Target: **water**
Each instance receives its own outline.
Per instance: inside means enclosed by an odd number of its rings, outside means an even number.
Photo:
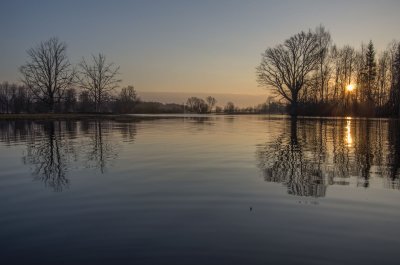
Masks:
[[[0,122],[0,264],[399,264],[398,255],[400,244],[400,121],[385,120],[341,119],[300,119],[295,122],[280,116],[210,116],[206,117],[174,117],[136,122],[98,121]]]

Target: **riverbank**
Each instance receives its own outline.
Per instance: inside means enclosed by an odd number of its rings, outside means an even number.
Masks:
[[[274,114],[252,113],[235,113],[231,114],[225,113],[197,114],[185,113],[179,113],[173,114],[169,113],[151,114],[122,114],[100,113],[38,113],[28,114],[0,114],[0,121],[40,121],[63,120],[100,120],[131,121],[137,121],[161,119],[188,118],[197,119],[210,118],[218,116],[229,116],[233,115],[238,116],[254,116],[252,115],[266,116],[270,118],[287,119],[291,119],[290,115],[282,114]],[[363,117],[329,116],[316,116],[310,115],[308,116],[298,116],[297,119],[309,119],[313,120],[318,119],[363,119],[361,120],[367,119],[374,120],[381,119],[400,120],[395,117]]]
[[[101,113],[37,113],[29,114],[23,113],[25,114],[0,114],[0,121],[12,121],[17,120],[24,121],[40,121],[63,120],[105,120],[128,121],[138,121],[147,120],[162,119],[185,118],[200,118],[211,117],[208,115],[245,115],[242,113],[229,114],[221,113],[204,114],[178,113],[164,113],[156,114],[158,113],[142,114],[123,114]]]
[[[126,114],[118,114],[96,113],[40,113],[40,114],[37,113],[33,114],[0,114],[0,121],[4,120],[8,121],[9,120],[80,120],[97,119],[112,120],[127,121],[131,121],[147,119],[151,119],[151,117],[140,117],[132,115]]]

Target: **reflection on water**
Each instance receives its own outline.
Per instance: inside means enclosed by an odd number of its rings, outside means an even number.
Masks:
[[[265,181],[270,182],[281,183],[286,187],[289,194],[300,196],[325,197],[329,185],[351,186],[369,188],[372,179],[376,185],[382,185],[386,188],[400,189],[400,129],[398,120],[370,120],[346,118],[346,119],[288,119],[281,123],[272,125],[277,126],[276,131],[268,133],[266,143],[256,145],[257,163],[263,174]],[[93,168],[103,174],[117,157],[123,145],[134,143],[137,130],[136,122],[93,121],[5,122],[0,123],[0,140],[9,145],[20,143],[26,144],[26,148],[22,158],[25,165],[29,166],[35,179],[56,191],[60,191],[69,186],[68,172],[70,168]],[[189,131],[206,134],[210,127],[203,125],[215,125],[218,120],[205,117],[187,118],[185,122],[192,122]],[[235,123],[235,117],[228,116],[223,120],[227,124]],[[118,136],[122,141],[115,141]]]
[[[284,133],[277,138],[276,142],[262,146],[258,146],[257,151],[257,156],[259,160],[259,166],[263,171],[265,180],[269,182],[276,182],[283,183],[288,189],[288,193],[301,196],[314,196],[318,197],[325,196],[327,183],[324,179],[322,168],[322,157],[325,156],[325,150],[321,148],[316,148],[317,154],[312,154],[310,158],[305,150],[303,141],[299,141],[298,134],[297,119],[291,121],[288,135]]]
[[[52,188],[56,191],[61,191],[64,187],[68,186],[69,182],[66,176],[68,170],[68,166],[71,160],[76,154],[75,147],[69,142],[70,138],[63,135],[60,122],[51,122],[42,124],[35,128],[35,134],[33,134],[27,142],[27,150],[25,155],[23,158],[24,163],[32,166],[32,171],[35,179],[40,180],[47,186]],[[68,132],[74,132],[72,130]]]
[[[85,166],[91,167],[99,169],[101,173],[104,173],[106,169],[109,162],[116,158],[117,154],[115,147],[112,141],[108,139],[107,135],[112,134],[112,129],[111,124],[103,121],[95,121],[89,124],[85,124],[85,134],[90,136],[88,140],[83,152],[85,157]]]
[[[351,118],[348,118],[346,124],[347,122],[346,129],[346,143],[347,147],[351,148],[352,146],[353,140],[351,134]]]
[[[61,191],[69,186],[68,172],[70,168],[79,167],[85,167],[98,169],[100,173],[104,173],[109,165],[118,155],[118,146],[114,141],[115,133],[120,133],[124,142],[133,142],[136,134],[136,123],[116,123],[109,121],[59,121],[37,122],[27,122],[16,121],[12,122],[0,122],[1,140],[9,145],[20,143],[25,143],[26,149],[22,158],[24,164],[30,167],[35,180],[40,180],[48,187],[56,191]]]
[[[293,120],[280,116],[214,116],[142,120],[138,122],[122,122],[102,120],[29,122],[0,122],[0,248],[1,264],[86,264],[296,264],[398,264],[400,204],[400,130],[399,121],[351,119],[303,119]]]
[[[366,188],[370,186],[371,178],[380,179],[385,188],[400,189],[399,173],[400,161],[400,135],[399,120],[367,120],[346,118],[334,120],[294,119],[285,124],[281,134],[277,136],[275,141],[269,142],[257,146],[258,165],[264,174],[265,181],[281,183],[286,186],[289,194],[300,196],[306,196],[321,197],[325,196],[329,185],[353,185]]]

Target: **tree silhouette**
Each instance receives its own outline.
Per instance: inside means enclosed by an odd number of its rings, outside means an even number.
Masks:
[[[133,113],[136,105],[139,100],[137,96],[137,95],[136,91],[133,86],[130,86],[122,88],[117,99],[115,103],[116,105],[116,109],[118,113]]]
[[[206,101],[208,105],[208,112],[212,112],[213,107],[214,107],[217,102],[217,101],[214,97],[210,96],[209,95],[206,99]]]
[[[97,55],[92,55],[92,60],[88,63],[84,57],[79,65],[79,69],[80,69],[78,77],[80,87],[88,92],[95,105],[95,111],[98,112],[102,111],[103,103],[108,100],[111,92],[118,87],[121,80],[117,78],[119,71],[119,67],[114,65],[114,63],[107,63],[105,55],[100,53]]]
[[[397,116],[400,117],[400,44],[397,44],[395,48],[394,55],[394,57],[392,67],[392,75],[389,104],[391,112],[393,113],[397,113]]]
[[[257,78],[258,82],[261,86],[272,87],[279,94],[290,103],[291,107],[290,111],[290,115],[297,116],[297,109],[299,98],[299,93],[304,86],[308,85],[311,81],[311,74],[317,67],[321,57],[322,48],[318,42],[317,35],[310,31],[307,33],[301,32],[287,39],[284,43],[272,48],[268,48],[262,55],[261,63],[257,68]]]
[[[186,103],[187,109],[188,111],[196,113],[205,113],[207,112],[209,107],[206,102],[202,99],[195,97],[192,97],[188,98]]]
[[[363,82],[365,86],[365,91],[367,98],[368,104],[372,104],[374,103],[373,96],[375,84],[376,74],[377,76],[376,67],[375,54],[375,50],[372,41],[370,41],[367,47],[367,50],[365,56],[365,67],[363,75]]]
[[[37,99],[46,104],[49,111],[54,112],[56,103],[60,103],[65,91],[73,82],[75,74],[69,61],[66,54],[66,44],[59,41],[58,38],[52,38],[47,41],[40,43],[36,48],[32,48],[27,51],[29,59],[27,63],[19,68],[23,77],[22,82],[30,89],[32,93]]]

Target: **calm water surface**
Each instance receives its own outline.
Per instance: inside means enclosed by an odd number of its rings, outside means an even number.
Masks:
[[[0,122],[0,264],[400,264],[400,122],[387,120],[338,119],[299,119],[295,121],[281,117],[255,116],[212,116],[147,120],[136,122],[96,121]]]

